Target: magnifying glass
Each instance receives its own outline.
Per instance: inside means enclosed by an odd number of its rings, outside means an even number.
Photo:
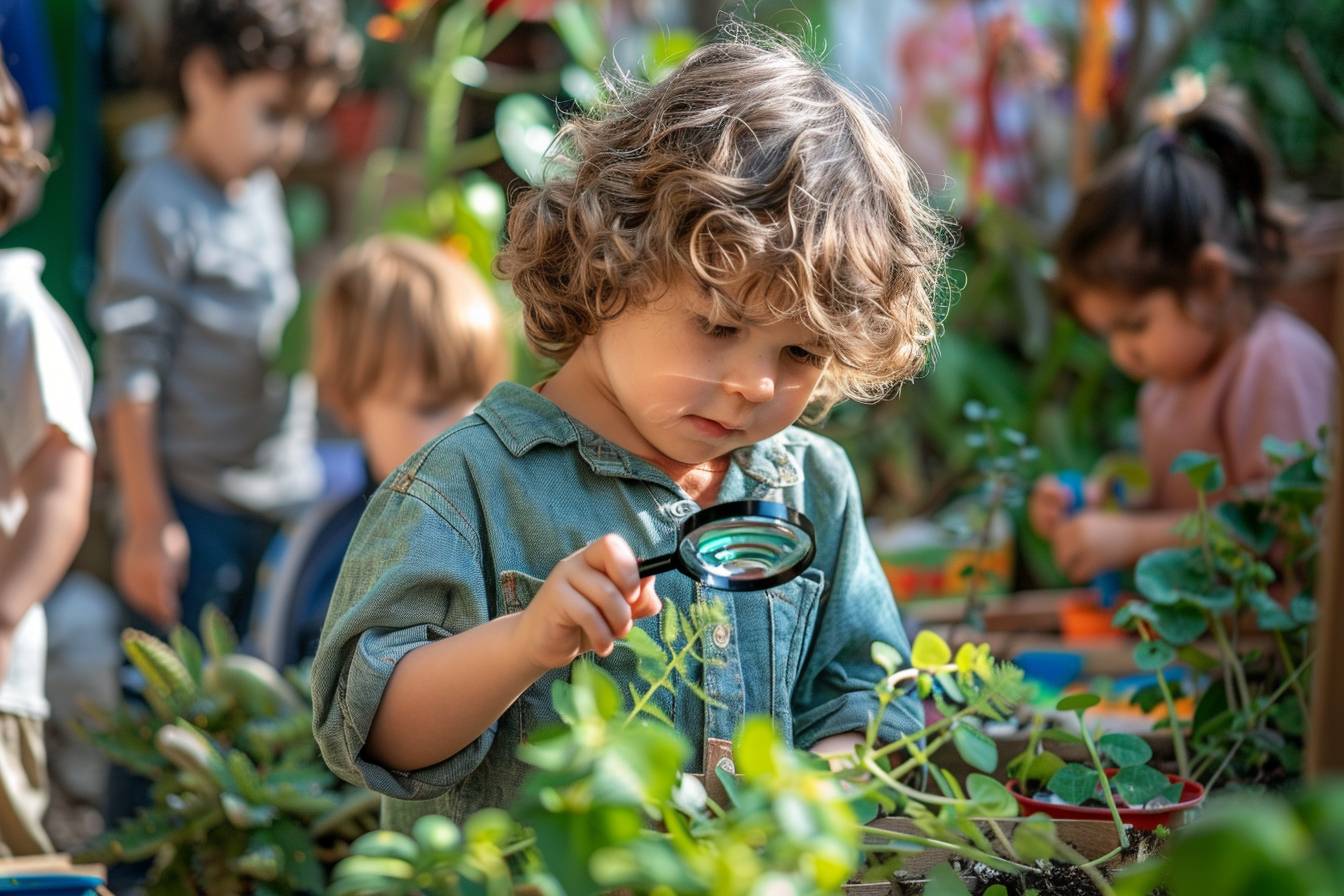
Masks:
[[[641,578],[673,569],[712,588],[729,591],[757,591],[790,581],[807,568],[815,555],[815,532],[812,522],[802,513],[781,503],[756,500],[742,500],[715,505],[691,515],[679,526],[677,549],[672,553],[640,561],[639,568]]]

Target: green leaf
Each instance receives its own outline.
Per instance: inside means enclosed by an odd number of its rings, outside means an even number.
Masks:
[[[1130,807],[1140,807],[1167,789],[1169,782],[1165,775],[1146,765],[1133,765],[1120,770],[1112,779],[1113,788]]]
[[[579,719],[573,698],[572,686],[569,682],[562,679],[558,679],[552,682],[551,693],[552,705],[561,719],[568,725],[573,726],[577,724]]]
[[[600,22],[592,4],[575,0],[557,0],[552,7],[551,23],[568,50],[579,63],[591,71],[599,70],[606,51],[606,43]]]
[[[612,720],[624,710],[624,699],[614,680],[592,661],[583,660],[574,664],[572,674],[574,704],[581,719],[587,717],[592,713],[605,720]]]
[[[750,780],[772,780],[780,771],[775,750],[781,743],[770,717],[752,716],[744,722],[734,743],[733,752],[734,763],[738,774]]]
[[[1248,595],[1248,603],[1256,611],[1257,623],[1262,630],[1269,631],[1290,631],[1299,627],[1299,623],[1275,599],[1262,589],[1252,589]]]
[[[1078,693],[1065,696],[1056,703],[1056,710],[1063,712],[1081,712],[1100,703],[1100,697],[1090,693]]]
[[[1264,518],[1265,503],[1257,501],[1229,501],[1218,505],[1214,510],[1214,515],[1231,533],[1235,538],[1258,555],[1263,555],[1271,549],[1278,536],[1278,529],[1273,522]]]
[[[1217,612],[1231,608],[1235,601],[1235,593],[1229,588],[1209,579],[1205,558],[1198,548],[1169,548],[1149,553],[1140,559],[1135,572],[1135,584],[1141,594],[1158,605],[1171,605],[1184,601]]]
[[[1193,646],[1188,645],[1180,648],[1177,652],[1178,658],[1195,671],[1201,673],[1208,673],[1221,667],[1221,660]]]
[[[1292,443],[1286,442],[1272,435],[1267,435],[1262,438],[1261,445],[1261,451],[1270,461],[1277,465],[1283,465],[1302,456],[1302,443]]]
[[[645,631],[636,624],[625,637],[622,642],[638,657],[642,659],[646,658],[665,664],[669,658],[666,651]]]
[[[994,772],[998,763],[998,750],[994,740],[969,724],[961,721],[953,730],[953,742],[960,756],[972,767],[986,773]]]
[[[1154,623],[1156,619],[1155,608],[1144,601],[1138,600],[1131,600],[1119,608],[1112,617],[1112,626],[1117,629],[1126,629],[1131,627],[1136,621],[1141,620]]]
[[[1300,624],[1309,624],[1315,622],[1317,615],[1316,602],[1312,595],[1306,593],[1302,593],[1291,599],[1289,607],[1289,615]]]
[[[911,665],[922,670],[931,670],[949,663],[952,657],[951,649],[943,638],[930,631],[926,630],[919,632],[912,647],[911,660]]]
[[[1074,763],[1069,763],[1062,767],[1050,780],[1047,785],[1048,789],[1066,802],[1075,805],[1082,805],[1095,794],[1099,781],[1098,773],[1093,769]]]
[[[1221,464],[1217,457],[1203,452],[1187,451],[1179,455],[1172,464],[1171,472],[1185,475],[1195,489],[1207,493],[1216,492],[1222,488],[1225,482],[1225,478]]]
[[[902,660],[898,652],[890,645],[880,641],[874,641],[871,646],[871,657],[874,663],[881,667],[886,675],[894,674],[902,666]]]
[[[504,159],[517,174],[534,186],[541,184],[547,154],[555,138],[556,130],[551,107],[538,97],[528,94],[514,94],[501,101],[496,110],[496,133]]]
[[[1270,493],[1273,498],[1300,506],[1314,507],[1324,499],[1324,482],[1317,469],[1312,456],[1297,461],[1285,468],[1271,480]]]
[[[1015,817],[1018,813],[1018,804],[1006,787],[995,779],[982,774],[970,774],[966,780],[966,790],[970,800],[976,804],[976,810],[979,814],[989,817]]]
[[[1064,765],[1064,761],[1054,753],[1041,752],[1034,755],[1023,754],[1016,758],[1008,769],[1009,773],[1019,781],[1019,788],[1023,794],[1029,795],[1047,782]]]
[[[949,864],[942,864],[933,868],[928,874],[928,878],[923,890],[924,896],[970,896],[970,892],[957,874]]]
[[[1187,603],[1171,605],[1154,605],[1154,629],[1164,640],[1176,646],[1186,645],[1194,641],[1204,634],[1209,624],[1207,616],[1197,607]]]
[[[1011,841],[1014,850],[1026,861],[1043,861],[1055,856],[1057,837],[1054,821],[1044,814],[1038,813],[1019,821],[1012,832]]]
[[[578,65],[571,64],[564,67],[561,72],[561,85],[565,92],[582,108],[586,110],[594,109],[602,97],[602,88],[599,82],[590,71]]]
[[[1145,641],[1135,646],[1133,653],[1133,658],[1138,668],[1151,671],[1162,668],[1175,660],[1175,650],[1168,644],[1162,641]]]
[[[1009,896],[1009,892],[1004,884],[994,884],[984,890],[982,896]]]
[[[1116,766],[1123,768],[1145,764],[1153,757],[1151,747],[1141,738],[1131,734],[1111,733],[1102,736],[1097,742],[1098,749],[1105,755],[1109,756]]]
[[[664,603],[661,612],[661,636],[664,643],[669,649],[674,649],[679,639],[682,628],[682,621],[677,607],[669,600]]]
[[[963,415],[968,421],[977,422],[984,420],[986,415],[986,408],[984,404],[975,400],[969,400],[963,406]]]

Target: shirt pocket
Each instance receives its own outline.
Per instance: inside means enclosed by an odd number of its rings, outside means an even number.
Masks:
[[[549,670],[523,692],[508,712],[514,713],[519,731],[519,742],[525,741],[530,733],[540,727],[559,722],[559,716],[554,710],[551,696],[552,686],[555,681],[568,681],[570,676],[570,666]],[[544,583],[543,580],[519,571],[507,570],[500,572],[498,590],[501,614],[521,612],[530,604]]]
[[[815,627],[821,596],[824,589],[824,574],[817,569],[808,569],[792,581],[766,591],[771,651],[771,688],[770,703],[772,715],[791,738],[792,732],[792,697]]]

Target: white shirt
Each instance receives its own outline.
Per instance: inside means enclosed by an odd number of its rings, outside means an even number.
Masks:
[[[92,390],[91,361],[73,324],[40,283],[43,257],[29,250],[0,250],[0,540],[13,537],[28,507],[17,487],[17,476],[45,438],[50,425],[58,426],[75,446],[92,453],[95,445],[87,414]],[[46,654],[46,618],[39,603],[27,612],[16,630],[8,673],[0,686],[0,712],[45,719],[50,711],[43,691]]]

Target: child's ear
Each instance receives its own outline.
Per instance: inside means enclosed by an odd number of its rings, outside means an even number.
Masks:
[[[1233,274],[1229,257],[1225,249],[1217,243],[1205,242],[1195,252],[1190,263],[1190,281],[1192,288],[1204,302],[1213,307],[1219,306],[1229,296],[1233,283]]]
[[[206,104],[223,89],[227,80],[224,68],[216,52],[209,47],[198,47],[189,53],[182,63],[180,75],[182,91],[189,112]]]

